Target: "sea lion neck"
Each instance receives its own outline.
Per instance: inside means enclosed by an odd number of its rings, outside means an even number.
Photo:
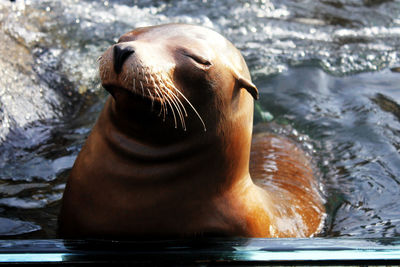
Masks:
[[[111,146],[117,152],[142,161],[158,161],[167,161],[171,159],[188,156],[188,154],[193,154],[194,151],[205,150],[211,145],[212,141],[204,136],[203,132],[194,133],[190,132],[186,132],[181,129],[175,129],[169,120],[165,122],[153,112],[151,112],[151,104],[144,101],[138,101],[128,111],[122,107],[118,106],[114,98],[109,98],[106,104],[105,111],[102,115],[108,122],[108,129],[104,129],[103,133]],[[201,140],[200,142],[193,142],[193,138]]]
[[[225,137],[209,131],[205,132],[200,129],[183,131],[182,129],[176,129],[169,125],[170,129],[163,131],[159,130],[162,123],[156,115],[154,121],[149,122],[150,118],[144,118],[148,125],[142,125],[144,117],[149,115],[141,115],[138,120],[132,118],[133,114],[122,122],[114,101],[111,97],[107,102],[103,113],[102,113],[98,123],[102,129],[102,133],[114,154],[121,158],[128,159],[133,162],[140,162],[150,166],[152,165],[160,167],[163,164],[169,164],[168,171],[163,174],[162,167],[157,171],[152,171],[155,180],[159,181],[173,179],[181,179],[175,174],[181,172],[190,173],[190,179],[186,176],[180,178],[197,183],[195,176],[204,181],[211,187],[215,188],[216,191],[222,188],[231,186],[245,176],[248,172],[248,168],[238,168],[238,166],[248,166],[241,161],[248,161],[247,155],[247,151],[241,152],[239,147],[226,148],[226,143],[222,141]],[[237,148],[239,156],[232,160],[227,160],[225,154],[230,153]],[[138,177],[138,180],[149,181],[144,172],[142,177]],[[175,168],[178,170],[173,171],[175,177],[169,178],[169,171]],[[102,120],[107,120],[107,126],[102,127]],[[200,170],[196,167],[204,165],[204,169]],[[210,178],[206,181],[204,177]]]

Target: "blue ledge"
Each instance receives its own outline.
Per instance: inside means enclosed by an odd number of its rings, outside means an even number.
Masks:
[[[155,263],[153,262],[176,264],[227,264],[231,263],[262,264],[352,264],[400,264],[400,239],[335,239],[314,238],[312,239],[212,239],[178,240],[138,241],[81,240],[0,240],[0,263],[90,263],[106,263],[111,261],[115,263]]]

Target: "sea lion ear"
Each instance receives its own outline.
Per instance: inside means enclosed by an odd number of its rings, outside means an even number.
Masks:
[[[232,69],[233,73],[233,75],[236,79],[239,84],[240,88],[244,88],[245,89],[252,95],[255,100],[258,100],[259,98],[259,93],[257,88],[250,80],[243,77],[234,69]]]
[[[241,87],[245,89],[252,95],[255,100],[258,100],[259,98],[259,93],[257,87],[249,80],[239,76],[238,81]]]

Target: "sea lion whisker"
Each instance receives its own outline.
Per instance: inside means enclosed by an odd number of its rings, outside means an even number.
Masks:
[[[160,111],[158,115],[159,116],[161,116],[161,112],[162,114],[163,110],[165,114],[165,111],[162,109],[164,108],[163,101],[164,101],[162,92],[161,91],[154,79],[152,75],[149,74],[149,76],[150,78],[155,91],[160,99]]]
[[[184,94],[179,91],[172,83],[171,86],[177,93],[178,92],[179,95],[188,103],[200,120],[203,126],[205,133],[206,131],[206,127],[204,122],[202,118],[198,112],[188,99],[184,96]]]
[[[156,90],[154,90],[155,93],[158,98],[160,98],[161,97],[158,91]],[[162,109],[160,109],[160,111],[157,116],[160,116],[162,111]]]
[[[181,105],[183,108],[186,115],[186,111],[185,108],[180,101],[172,91],[163,83],[162,79],[158,76],[157,75],[158,80],[162,85],[162,87],[161,88],[165,90],[163,91],[165,94],[174,104],[179,115],[179,116],[181,123],[182,127],[186,132],[186,125],[184,117],[182,112]]]
[[[165,102],[166,102],[164,98],[164,95],[163,97],[163,102],[162,100],[163,110],[163,120],[165,123],[166,117],[167,113],[168,115],[168,110]]]
[[[169,99],[167,97],[166,100],[168,104],[171,109],[173,115],[175,126],[176,129],[177,127],[177,122],[176,117],[173,106],[171,104]]]
[[[155,83],[154,85],[154,89],[156,90],[154,90],[157,95],[160,99],[160,112],[159,110],[158,116],[160,117],[163,111],[163,106],[162,102],[163,100],[162,96],[159,91],[160,90],[157,90]]]
[[[161,89],[158,85],[156,85],[162,97],[162,101],[161,102],[163,106],[163,121],[165,121],[166,116],[168,113],[168,109],[165,102],[166,102],[165,95],[164,91],[162,90]]]
[[[177,100],[175,98],[175,101],[177,104],[181,118],[181,120],[182,126],[184,131],[186,131],[186,127],[185,116],[184,116],[180,106]]]
[[[205,133],[206,131],[206,126],[202,118],[198,112],[188,99],[177,89],[176,90],[185,100],[190,106],[196,114],[200,120],[203,126]]]
[[[176,108],[176,112],[178,113],[179,118],[181,122],[182,127],[183,127],[182,118],[181,112],[178,107],[176,103],[172,97],[171,99],[171,96],[167,93],[165,93],[166,99],[168,99],[169,103],[171,103],[173,107]],[[174,109],[172,110],[174,113]],[[177,128],[176,126],[175,128]]]
[[[149,95],[151,99],[151,111],[155,110],[154,109],[154,98],[152,94],[148,88],[146,86],[146,90],[147,90]]]
[[[177,100],[179,104],[182,108],[184,112],[186,118],[188,115],[185,107],[177,95],[170,89],[169,88],[163,81],[163,80],[159,79],[161,80],[159,80],[162,85],[163,88],[172,94],[173,97]]]
[[[173,94],[173,98],[174,96],[178,102],[182,107],[184,111],[185,117],[189,116],[188,115],[185,107],[177,95],[171,90],[170,89],[172,96]]]
[[[149,95],[151,99],[151,109],[153,112],[154,108],[154,97],[148,89],[147,90],[149,93]],[[140,80],[143,80],[144,77],[147,81],[147,87],[148,85],[148,81],[146,75],[145,69],[142,65],[141,70],[142,68],[142,74],[141,72],[142,79]],[[141,84],[143,88],[142,82],[141,83]]]
[[[167,88],[168,91],[166,92],[173,100],[177,105],[177,110],[179,110],[179,112],[183,129],[186,131],[185,116],[183,114],[181,107],[182,103],[173,91]],[[184,107],[183,108],[186,115],[186,111]]]
[[[165,86],[160,77],[160,71],[157,69],[158,70],[154,71],[156,78],[157,81],[154,81],[156,85],[157,84],[161,85],[157,87],[159,88],[163,96],[164,96],[165,92],[165,91],[161,89],[165,87],[163,86]],[[165,107],[164,120],[165,122],[165,118],[168,113],[168,108],[167,110],[166,105],[164,102]]]
[[[167,96],[171,99],[171,101],[175,107],[178,113],[181,123],[183,130],[186,131],[186,127],[183,115],[181,110],[175,99],[169,95],[167,92]]]
[[[163,90],[161,90],[161,88],[156,84],[155,83],[156,91],[157,89],[160,93],[161,97],[161,104],[163,108],[163,121],[165,121],[166,116],[167,112],[167,108],[165,102],[165,95]]]

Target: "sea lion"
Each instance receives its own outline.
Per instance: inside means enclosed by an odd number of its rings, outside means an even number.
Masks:
[[[252,82],[247,66],[240,52],[226,39],[212,30],[199,26],[180,24],[170,24],[139,28],[125,34],[100,57],[99,66],[102,85],[111,94],[92,131],[75,162],[65,189],[59,221],[59,231],[62,237],[90,237],[113,238],[218,236],[263,237],[300,237],[311,236],[320,230],[324,211],[310,164],[305,155],[286,139],[266,134],[259,134],[254,137],[252,152],[252,169],[249,174],[249,168],[253,121],[253,99],[258,99],[258,90]]]

